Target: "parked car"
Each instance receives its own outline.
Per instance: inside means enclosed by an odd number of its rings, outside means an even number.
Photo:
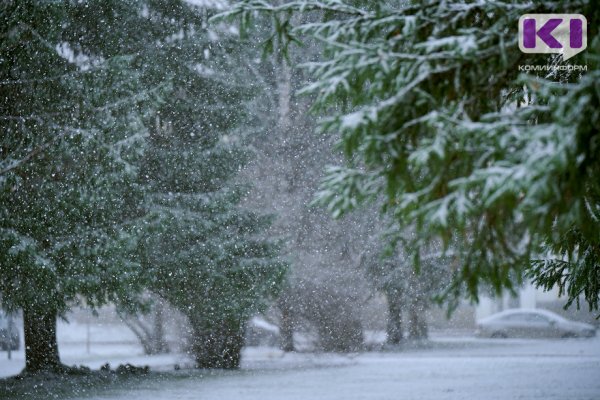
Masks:
[[[481,337],[504,338],[511,337],[544,338],[593,337],[596,333],[596,328],[589,324],[572,321],[554,313],[546,310],[538,309],[509,309],[482,319],[477,322],[477,326],[476,335]]]
[[[0,311],[0,350],[4,351],[9,350],[19,350],[20,341],[19,332],[14,322],[11,324],[8,316],[4,312]]]

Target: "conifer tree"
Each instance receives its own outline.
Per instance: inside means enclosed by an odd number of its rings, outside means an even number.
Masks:
[[[86,23],[81,18],[87,4],[57,1],[4,1],[0,6],[0,122],[2,127],[0,173],[0,291],[5,309],[23,309],[27,373],[45,370],[62,371],[56,339],[56,319],[76,303],[94,307],[110,302],[135,305],[137,293],[142,289],[139,264],[135,259],[137,207],[141,197],[137,179],[138,163],[143,151],[146,133],[143,121],[145,112],[157,99],[159,89],[142,86],[135,64],[135,55],[122,52],[111,46],[116,33],[109,24],[90,20]],[[81,32],[106,38],[94,46],[86,44]],[[134,24],[137,13],[129,13],[122,18]],[[102,2],[108,15],[113,11],[110,2]]]
[[[239,36],[232,32],[229,25],[207,27],[207,17],[216,10],[207,7],[198,7],[179,1],[149,3],[148,14],[157,21],[164,21],[169,30],[164,34],[171,39],[155,47],[153,59],[161,61],[150,66],[149,79],[155,79],[157,84],[166,76],[170,77],[170,96],[155,115],[141,177],[146,192],[144,204],[148,220],[139,248],[145,272],[148,276],[150,288],[187,316],[190,324],[190,350],[199,368],[235,368],[239,366],[246,322],[251,316],[264,308],[269,300],[277,294],[287,268],[278,255],[278,244],[264,237],[273,217],[244,209],[240,204],[247,191],[245,184],[236,177],[251,155],[247,146],[246,136],[256,129],[247,110],[252,94],[261,89],[244,80],[246,75],[244,53],[236,47]],[[146,49],[153,43],[145,43]]]
[[[564,63],[559,56],[521,54],[518,48],[517,24],[522,13],[578,13],[586,16],[589,27],[597,26],[600,16],[594,2],[586,0],[566,2],[468,1],[376,2],[364,8],[341,0],[293,1],[275,6],[261,0],[245,0],[219,17],[238,17],[243,28],[257,11],[274,15],[276,38],[282,49],[305,34],[322,41],[327,48],[325,60],[305,65],[314,73],[315,81],[303,90],[317,95],[316,108],[326,115],[321,126],[324,131],[339,135],[339,145],[347,157],[347,164],[330,168],[317,198],[338,217],[363,202],[382,197],[386,204],[382,212],[392,215],[391,242],[402,245],[418,268],[423,249],[441,239],[451,263],[454,277],[445,294],[455,299],[465,292],[476,300],[481,282],[489,284],[499,293],[504,287],[512,290],[527,276],[544,289],[558,286],[571,302],[583,295],[591,309],[598,310],[600,289],[600,217],[600,188],[598,182],[599,82],[600,35],[589,28],[588,49]],[[586,65],[587,72],[525,73],[518,66],[528,64],[565,66],[569,63]],[[311,12],[322,14],[323,21],[292,26],[290,15]]]

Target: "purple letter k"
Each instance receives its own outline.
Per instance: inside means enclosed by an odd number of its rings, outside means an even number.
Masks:
[[[523,22],[523,46],[526,48],[536,48],[536,35],[551,48],[562,48],[561,43],[556,40],[552,35],[552,31],[562,22],[562,19],[554,18],[549,20],[536,32],[536,26],[535,19],[525,19]]]

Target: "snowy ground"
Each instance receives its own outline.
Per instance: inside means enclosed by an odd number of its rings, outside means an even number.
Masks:
[[[108,362],[115,368],[118,364],[127,363],[149,365],[154,368],[168,368],[184,359],[182,355],[170,354],[153,357],[147,357],[143,355],[143,350],[134,334],[124,325],[113,325],[91,324],[88,328],[85,324],[69,323],[59,321],[57,325],[57,335],[61,360],[68,365],[85,365],[96,369]],[[23,333],[21,328],[20,336],[21,340],[20,350],[12,353],[12,360],[7,360],[7,352],[0,352],[0,378],[18,374],[24,367]],[[88,338],[90,343],[88,348]]]
[[[62,358],[68,363],[84,364],[95,368],[108,361],[114,366],[123,362],[152,365],[154,370],[170,371],[154,373],[147,378],[120,382],[88,390],[85,396],[68,396],[77,399],[107,400],[112,399],[143,400],[160,399],[258,399],[262,400],[359,399],[545,399],[600,399],[600,338],[544,341],[524,340],[486,340],[463,337],[436,337],[428,348],[407,350],[400,352],[367,353],[350,355],[312,354],[284,354],[273,348],[251,348],[244,350],[243,370],[231,372],[212,372],[192,370],[172,371],[174,363],[187,363],[185,356],[176,354],[153,357],[142,357],[139,347],[133,344],[116,344],[94,345],[90,354],[76,344],[63,345]],[[0,359],[0,372],[5,376],[19,371],[22,366],[22,353],[18,352],[13,360]]]

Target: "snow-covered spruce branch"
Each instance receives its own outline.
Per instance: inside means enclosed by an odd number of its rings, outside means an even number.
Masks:
[[[86,69],[77,69],[69,72],[48,76],[32,78],[6,79],[0,81],[0,86],[6,86],[25,85],[61,81],[67,81],[74,78],[78,78],[85,75],[90,75],[106,69],[106,62]]]
[[[4,167],[0,169],[0,176],[12,171],[18,168],[27,163],[44,151],[54,142],[57,140],[55,138],[54,140],[46,142],[36,147],[30,151],[24,156],[18,160],[14,160]]]
[[[36,146],[32,149],[28,151],[22,156],[15,160],[10,160],[6,159],[1,161],[0,164],[7,164],[0,169],[0,176],[4,175],[23,166],[45,151],[50,147],[58,142],[67,135],[80,134],[86,130],[65,126],[60,126],[51,122],[48,128],[54,129],[58,132],[48,140]]]
[[[280,14],[294,12],[327,11],[359,16],[367,16],[371,14],[356,7],[353,7],[339,0],[328,0],[318,1],[314,0],[302,1],[293,1],[278,5],[274,5],[268,1],[258,0],[246,0],[237,2],[229,9],[210,18],[208,22],[217,22],[226,19],[231,19],[244,15],[248,13],[263,12],[274,14]]]

